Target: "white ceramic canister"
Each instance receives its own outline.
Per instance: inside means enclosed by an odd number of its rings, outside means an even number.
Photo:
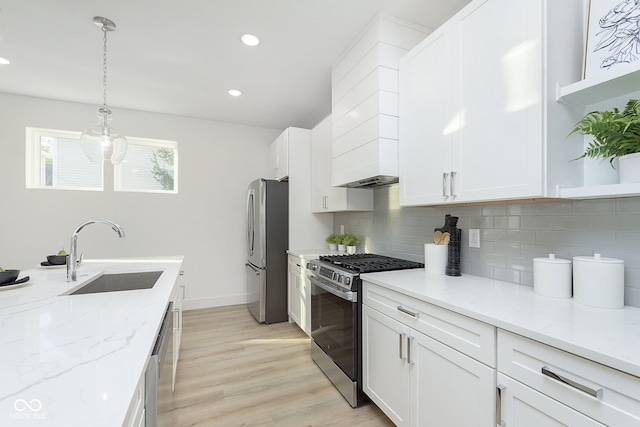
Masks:
[[[425,246],[425,272],[432,274],[436,274],[445,275],[448,256],[448,245],[437,245],[433,243],[427,243]]]
[[[571,261],[566,259],[556,258],[554,254],[549,254],[549,257],[543,258],[533,258],[533,269],[534,291],[538,295],[557,298],[571,298],[572,294],[572,265]]]
[[[592,256],[578,256],[573,258],[574,300],[578,303],[598,308],[619,309],[624,307],[624,260],[602,257],[597,253]]]

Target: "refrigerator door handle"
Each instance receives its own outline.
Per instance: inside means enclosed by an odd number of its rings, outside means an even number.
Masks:
[[[249,268],[254,272],[256,276],[259,276],[260,274],[260,270],[256,268],[251,264],[250,263],[246,263],[245,266]]]
[[[253,255],[255,242],[255,232],[254,228],[255,212],[255,196],[253,190],[249,190],[247,200],[247,248],[249,256]]]

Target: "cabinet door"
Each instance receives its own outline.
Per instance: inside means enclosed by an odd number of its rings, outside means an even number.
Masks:
[[[474,201],[538,196],[542,194],[543,152],[542,128],[543,64],[543,41],[541,32],[544,26],[542,10],[544,2],[539,0],[476,0],[456,15],[453,21],[453,71],[460,80],[453,85],[454,108],[463,118],[461,125],[453,135],[452,169],[455,173],[454,192],[456,201]]]
[[[604,425],[538,392],[505,375],[498,373],[497,378],[499,386],[504,387],[502,391],[499,405],[500,413],[497,414],[505,426],[521,427],[558,426],[568,426],[595,427]]]
[[[270,178],[272,179],[281,180],[289,176],[289,129],[287,129],[271,144],[270,149],[269,163],[270,165]]]
[[[412,331],[409,339],[410,345],[409,363],[411,372],[410,381],[411,412],[415,417],[410,424],[413,426],[495,426],[495,370],[417,331]]]
[[[301,301],[299,287],[300,289],[300,269],[293,264],[289,263],[288,272],[288,313],[290,320],[301,326]]]
[[[400,128],[399,141],[400,205],[415,205],[446,202],[448,198],[447,182],[443,182],[443,174],[450,172],[452,133],[456,131],[458,126],[452,110],[452,86],[450,29],[447,23],[433,33],[399,61],[399,83],[400,101],[399,112]]]
[[[172,389],[175,389],[175,379],[177,371],[181,341],[182,325],[182,309],[185,293],[185,285],[182,280],[183,278],[183,271],[181,271],[177,282],[174,288],[172,299],[174,303],[173,310],[174,310],[173,317],[174,315],[173,323],[174,327],[173,332],[173,346]]]
[[[363,305],[363,390],[376,405],[398,426],[410,426],[409,397],[409,371],[407,361],[407,337],[410,331],[406,326],[365,305]]]
[[[311,335],[311,306],[310,293],[311,285],[309,280],[306,276],[306,268],[303,267],[302,270],[299,283],[300,313],[300,326],[303,331],[309,336]]]

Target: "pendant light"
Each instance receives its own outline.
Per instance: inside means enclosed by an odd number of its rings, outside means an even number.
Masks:
[[[81,146],[86,156],[93,162],[104,162],[109,161],[113,164],[117,164],[121,163],[125,156],[127,151],[128,145],[126,138],[118,134],[113,128],[109,126],[111,119],[111,112],[107,105],[107,32],[111,31],[115,31],[116,27],[115,23],[109,19],[97,16],[92,21],[103,31],[103,105],[98,111],[98,123],[81,134]]]

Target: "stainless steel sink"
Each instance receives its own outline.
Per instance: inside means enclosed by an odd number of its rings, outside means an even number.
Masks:
[[[97,293],[121,291],[145,289],[149,289],[153,287],[162,273],[162,271],[152,271],[148,272],[119,273],[109,274],[104,274],[94,279],[75,291],[71,292],[66,295],[72,295]]]

